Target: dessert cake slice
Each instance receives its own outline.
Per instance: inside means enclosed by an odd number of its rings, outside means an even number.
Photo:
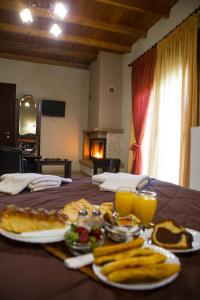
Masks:
[[[188,249],[192,248],[192,243],[193,239],[192,235],[188,232],[182,227],[178,225],[174,222],[170,220],[165,220],[167,221],[164,221],[154,225],[154,228],[152,234],[152,242],[156,245],[169,249]]]
[[[29,207],[23,208],[13,205],[7,205],[0,214],[0,227],[8,231],[18,233],[34,231],[65,228],[68,217],[54,210],[50,211],[42,208],[37,209],[33,209]]]

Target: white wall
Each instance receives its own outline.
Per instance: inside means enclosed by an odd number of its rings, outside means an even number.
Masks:
[[[88,128],[86,129],[97,128],[99,127],[99,99],[100,79],[100,63],[99,54],[97,58],[94,62],[91,63],[90,68],[90,76],[89,93],[88,112]]]
[[[97,58],[90,66],[90,95],[88,111],[88,128],[102,128],[121,129],[121,112],[122,80],[122,60],[123,56],[120,54],[111,53],[111,52],[100,51]],[[115,91],[114,95],[109,95],[108,90],[109,87],[114,87]]]
[[[123,60],[123,82],[122,105],[122,127],[124,130],[124,154],[125,170],[127,170],[128,164],[127,154],[129,153],[130,134],[131,106],[131,68],[127,66],[130,63],[150,48],[172,30],[186,18],[191,13],[200,6],[200,0],[180,0],[171,10],[169,19],[162,19],[153,26],[148,32],[147,38],[141,39],[133,46],[130,54],[124,55]]]
[[[0,82],[15,83],[17,86],[17,98],[19,99],[26,94],[32,94],[35,100],[50,99],[66,101],[66,114],[65,118],[58,118],[42,117],[41,128],[41,155],[44,157],[52,157],[67,158],[73,160],[72,169],[76,170],[79,169],[79,165],[78,161],[82,154],[82,130],[87,128],[88,101],[89,85],[89,71],[63,67],[46,65],[12,60],[0,59]]]
[[[121,104],[122,88],[122,62],[123,56],[120,54],[116,54],[108,52],[102,51],[99,53],[100,61],[100,79],[99,102],[99,127],[102,128],[121,129],[121,108],[122,102]],[[109,95],[108,90],[109,87],[114,87],[115,91],[114,95]]]

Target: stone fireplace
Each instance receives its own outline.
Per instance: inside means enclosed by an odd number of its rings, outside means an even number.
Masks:
[[[83,130],[83,158],[79,161],[80,165],[80,171],[85,174],[92,176],[93,174],[93,158],[118,158],[122,160],[122,147],[123,129],[115,129],[93,128],[95,129]],[[123,168],[123,162],[121,162],[121,168]]]

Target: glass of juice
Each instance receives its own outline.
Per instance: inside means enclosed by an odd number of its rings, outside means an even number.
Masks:
[[[124,216],[126,216],[132,213],[133,209],[133,201],[134,193],[129,189],[131,188],[126,188],[120,187],[115,194],[115,209],[118,214],[123,217]]]
[[[134,198],[133,209],[133,213],[139,218],[141,222],[143,227],[148,227],[150,224],[156,212],[157,206],[157,204],[156,193],[150,191],[142,190],[137,193],[137,197]]]

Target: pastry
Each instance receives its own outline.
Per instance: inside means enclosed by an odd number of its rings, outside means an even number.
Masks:
[[[113,254],[102,256],[95,258],[94,262],[96,265],[100,265],[114,261],[119,261],[125,259],[123,258],[128,258],[138,256],[136,257],[142,256],[146,256],[150,255],[154,253],[153,249],[149,248],[135,248],[137,249],[133,249],[117,253],[118,254]]]
[[[112,272],[114,272],[114,271],[126,268],[135,267],[140,267],[148,265],[150,265],[158,263],[162,263],[166,261],[166,256],[160,253],[156,253],[154,252],[153,254],[146,256],[139,256],[128,258],[124,257],[124,259],[119,261],[109,263],[102,267],[101,272],[106,276]]]
[[[140,238],[140,237],[128,242],[115,245],[104,246],[100,247],[94,249],[93,253],[94,257],[97,257],[112,254],[120,252],[127,250],[128,250],[141,247],[142,246],[144,242],[143,238]]]
[[[110,273],[107,278],[111,281],[116,282],[146,282],[154,280],[161,280],[170,276],[180,271],[180,265],[178,264],[170,264],[164,263],[162,264],[157,264],[136,268],[127,268],[115,271]]]
[[[0,214],[0,227],[8,231],[18,233],[33,231],[43,230],[56,229],[65,228],[68,217],[54,210],[50,211],[42,208],[37,209],[33,209],[29,207],[22,208],[14,205],[7,205]]]
[[[178,225],[174,222],[170,220],[166,220],[157,224],[155,224],[153,229],[152,236],[152,242],[157,245],[168,249],[188,249],[192,248],[192,243],[193,239],[192,235],[188,232],[182,227]]]

